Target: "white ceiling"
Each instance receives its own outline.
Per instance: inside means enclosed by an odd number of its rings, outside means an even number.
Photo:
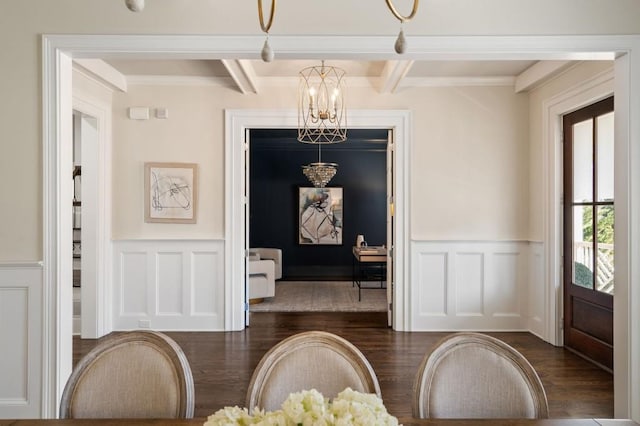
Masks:
[[[554,76],[571,65],[569,61],[512,60],[508,61],[462,60],[376,60],[372,61],[332,60],[325,64],[344,68],[348,84],[368,84],[374,86],[382,93],[392,93],[403,88],[431,85],[513,85],[516,91],[527,90]],[[260,60],[144,59],[108,59],[104,60],[77,60],[78,64],[98,75],[104,74],[106,68],[108,74],[115,74],[122,83],[117,87],[125,91],[128,84],[166,84],[189,81],[208,82],[234,87],[242,93],[258,93],[261,87],[297,82],[299,71],[306,67],[320,65],[320,61],[306,60],[277,60],[267,63]]]
[[[515,77],[537,62],[532,60],[516,60],[512,61],[414,61],[406,77],[504,77],[508,76]],[[126,76],[156,76],[160,75],[169,76],[230,77],[229,73],[221,60],[110,60],[105,61]],[[277,60],[267,63],[260,60],[248,60],[247,62],[253,69],[257,77],[297,77],[300,70],[306,67],[320,65],[320,61],[302,60]],[[380,77],[387,61],[371,61],[333,60],[325,64],[343,68],[348,77]]]

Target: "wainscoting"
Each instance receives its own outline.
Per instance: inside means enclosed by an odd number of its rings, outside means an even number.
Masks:
[[[38,418],[41,414],[42,386],[42,305],[43,277],[42,264],[34,263],[0,264],[0,341],[2,345],[2,360],[0,367],[0,413],[2,418]]]
[[[414,241],[411,245],[411,257],[412,284],[410,289],[411,331],[464,330],[503,331],[531,331],[542,336],[544,312],[544,292],[542,252],[541,244],[517,241],[478,241],[468,242],[454,241],[438,242]]]
[[[187,331],[224,331],[224,240],[121,240],[113,242],[114,257],[113,310],[113,330],[124,330],[146,328],[168,331],[174,330]]]

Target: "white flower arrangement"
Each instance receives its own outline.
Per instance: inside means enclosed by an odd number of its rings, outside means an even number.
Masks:
[[[347,388],[341,392],[331,401],[314,389],[290,394],[280,410],[268,412],[254,408],[251,414],[246,408],[232,407],[226,407],[209,416],[203,426],[238,426],[251,425],[274,426],[376,426],[398,426],[398,419],[388,413],[381,399],[375,394],[366,394]]]

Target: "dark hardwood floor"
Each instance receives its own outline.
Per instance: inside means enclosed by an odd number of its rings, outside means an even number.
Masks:
[[[265,352],[277,342],[295,333],[310,330],[325,330],[342,336],[357,346],[372,364],[379,381],[384,402],[389,412],[399,417],[411,416],[412,389],[414,376],[425,352],[439,339],[449,333],[413,332],[396,332],[386,327],[386,313],[265,313],[251,313],[251,326],[240,332],[167,332],[183,349],[190,363],[195,383],[196,417],[204,417],[225,406],[244,406],[245,396],[252,372]],[[539,374],[546,390],[551,418],[613,418],[613,376],[565,349],[555,347],[528,333],[512,333],[488,333],[503,340],[524,354]],[[80,339],[76,337],[74,341],[74,364],[100,340]]]

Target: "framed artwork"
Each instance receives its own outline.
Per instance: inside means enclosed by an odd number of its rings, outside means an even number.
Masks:
[[[323,188],[307,187],[299,187],[299,244],[304,245],[341,245],[343,240],[343,189],[340,187],[327,187]]]
[[[145,217],[145,222],[154,223],[196,223],[197,201],[197,164],[189,163],[145,163],[144,177]]]

